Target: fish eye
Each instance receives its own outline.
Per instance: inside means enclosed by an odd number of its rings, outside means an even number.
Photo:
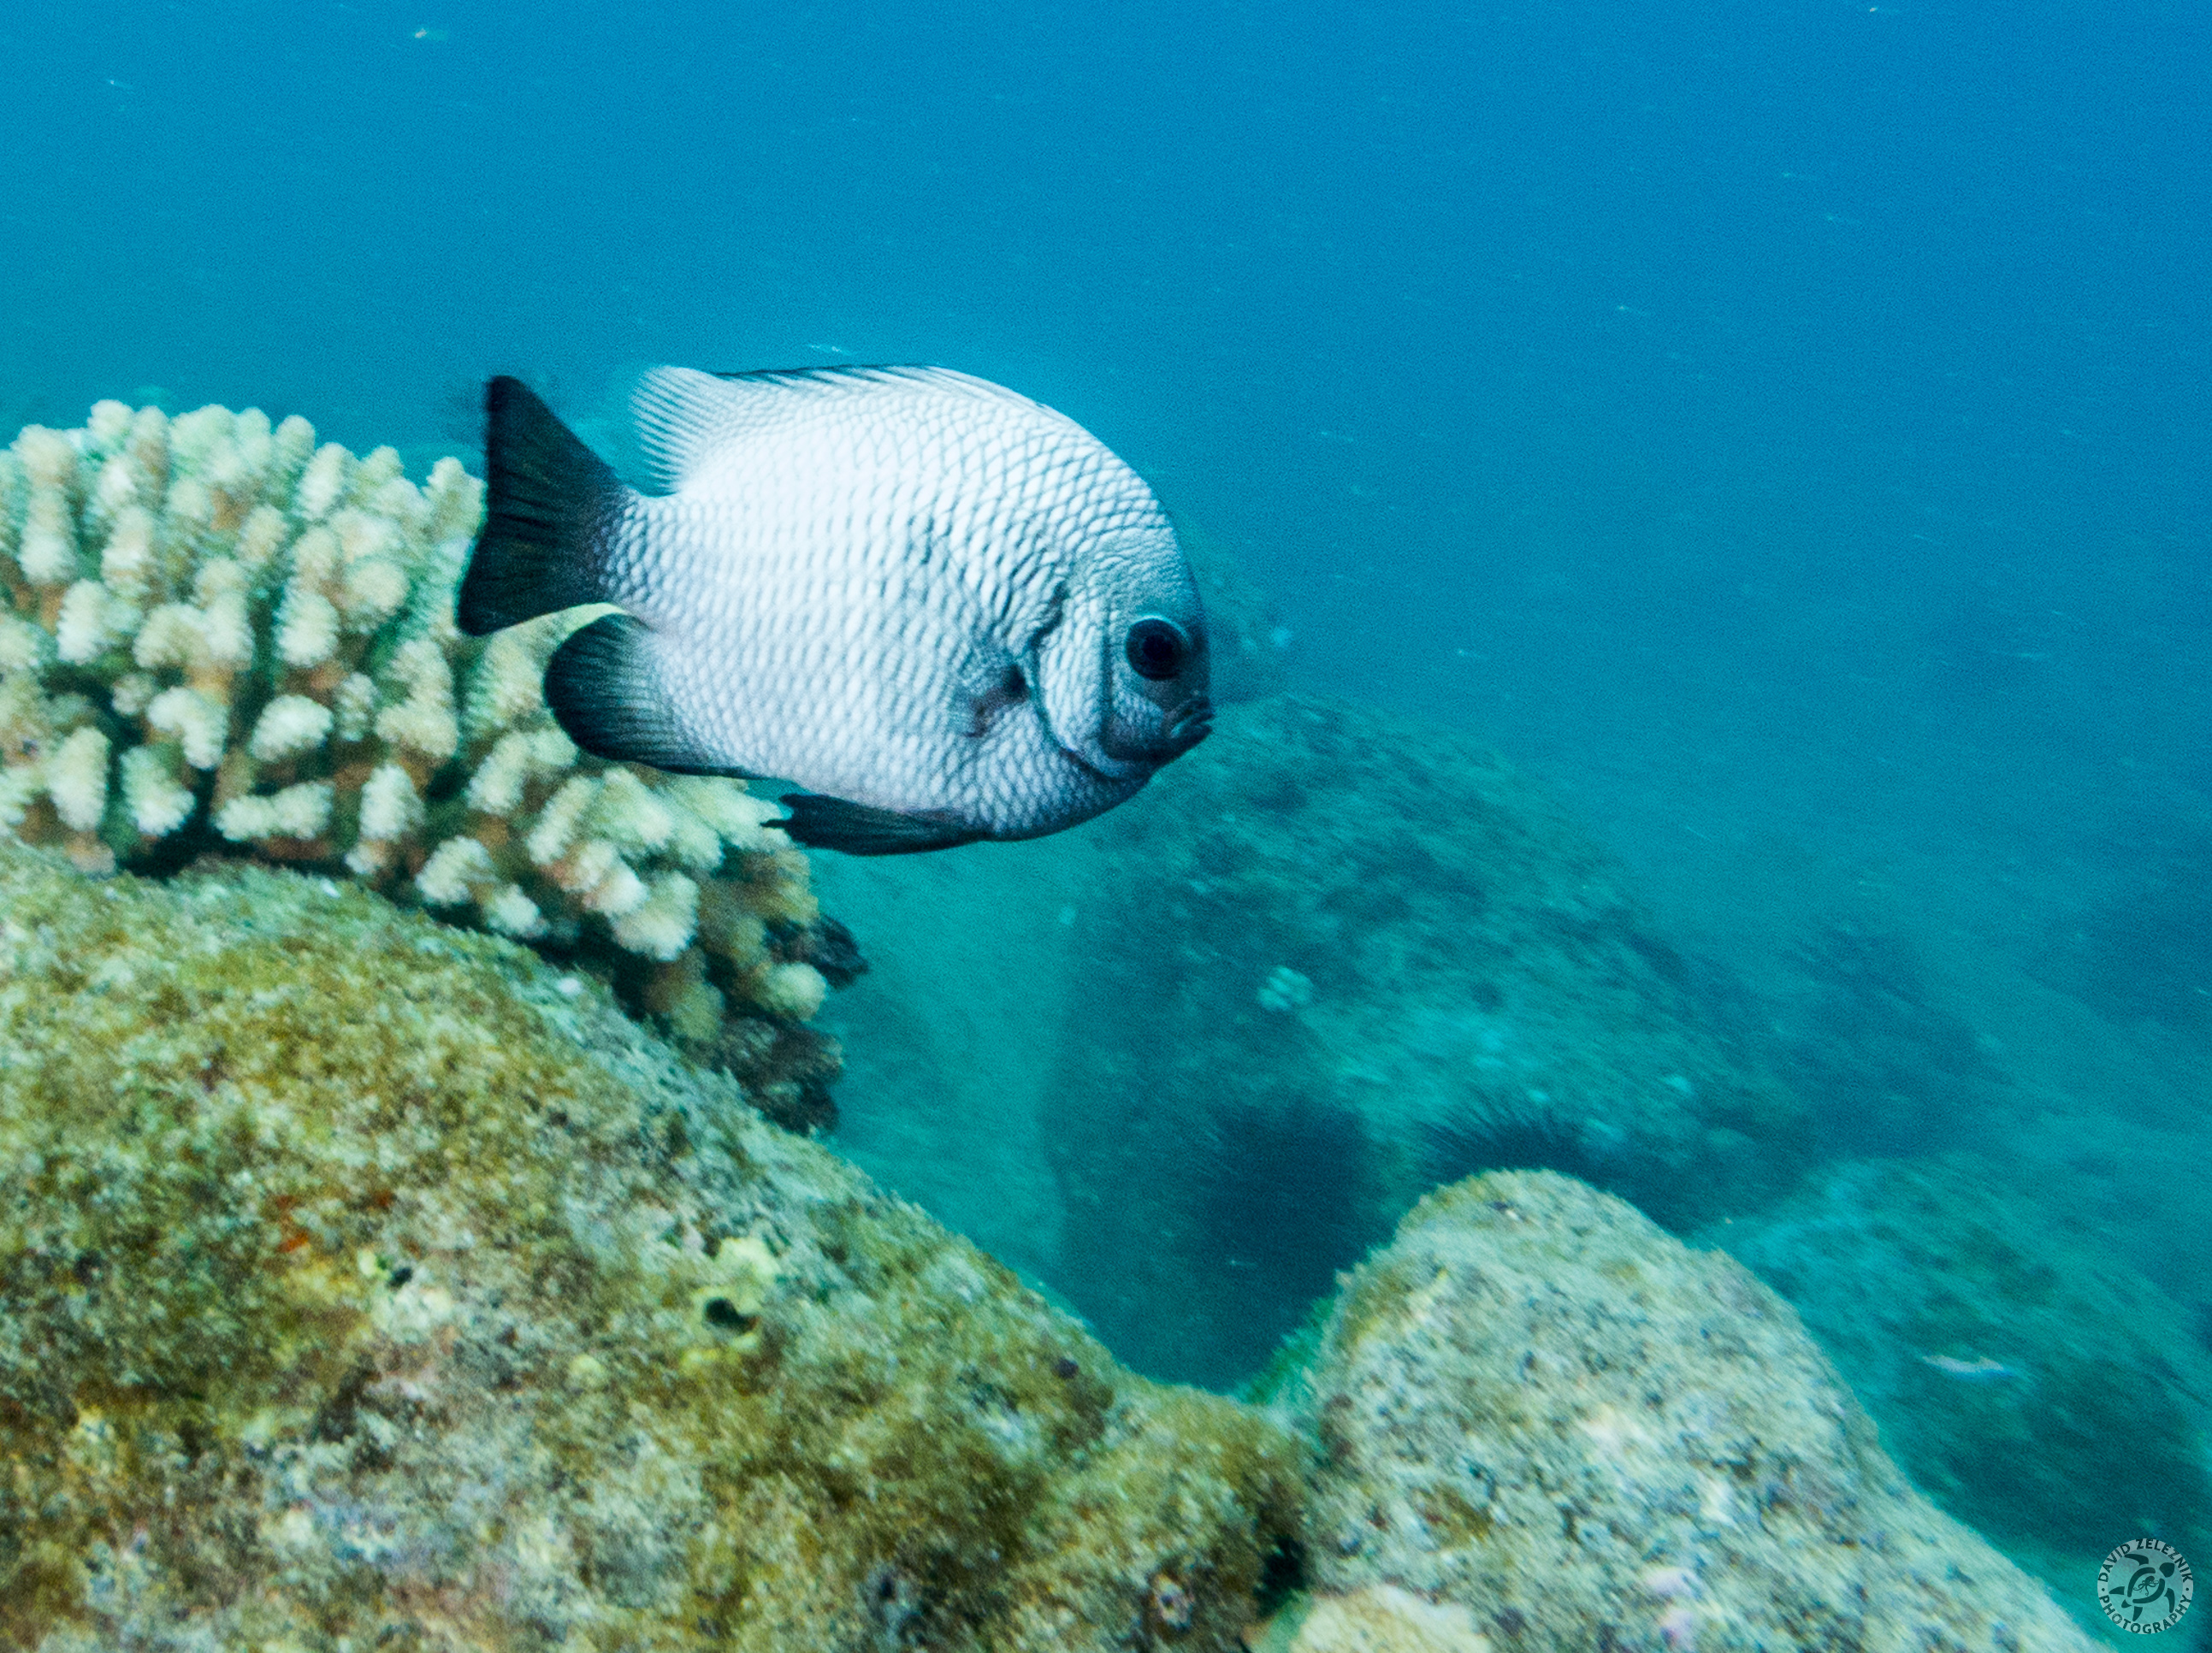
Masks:
[[[1152,615],[1137,621],[1128,630],[1126,648],[1129,664],[1139,675],[1152,681],[1165,681],[1178,675],[1189,652],[1189,641],[1182,629],[1170,621]]]

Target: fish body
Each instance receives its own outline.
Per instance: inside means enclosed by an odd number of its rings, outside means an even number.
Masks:
[[[1988,1357],[1980,1357],[1969,1360],[1951,1356],[1923,1354],[1918,1357],[1925,1364],[1948,1377],[1962,1382],[1983,1384],[2007,1381],[2021,1375],[2017,1370]]]
[[[1210,730],[1206,638],[1198,594],[1170,523],[1142,479],[1074,422],[1007,389],[941,368],[839,368],[728,376],[659,367],[641,380],[632,407],[659,493],[630,489],[518,380],[495,378],[487,389],[487,518],[459,596],[460,627],[477,635],[580,602],[620,606],[565,642],[547,667],[546,697],[562,728],[588,752],[681,772],[775,777],[799,783],[787,828],[799,841],[861,853],[892,853],[1060,831],[1124,800]]]

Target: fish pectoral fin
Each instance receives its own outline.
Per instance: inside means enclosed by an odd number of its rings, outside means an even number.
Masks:
[[[486,389],[486,515],[457,596],[457,622],[465,634],[480,636],[559,609],[605,600],[602,540],[625,508],[630,495],[611,469],[562,423],[544,402],[519,380],[504,376],[490,379]]]
[[[968,697],[969,725],[963,733],[970,739],[980,740],[988,736],[999,718],[1010,708],[1023,704],[1030,697],[1029,678],[1018,663],[1009,662],[990,687]]]
[[[544,688],[545,699],[561,728],[585,751],[610,760],[637,762],[674,773],[744,776],[694,738],[676,717],[672,696],[665,683],[649,628],[628,615],[609,615],[581,628],[559,646],[547,664]]]
[[[795,841],[811,847],[830,849],[857,856],[881,856],[924,852],[952,847],[981,839],[984,833],[957,823],[875,808],[824,795],[800,792],[785,795],[781,800],[792,812],[786,820],[767,823],[780,827]]]

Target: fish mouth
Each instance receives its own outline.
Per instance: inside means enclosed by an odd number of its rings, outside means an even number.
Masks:
[[[1210,697],[1201,691],[1188,699],[1170,713],[1162,733],[1166,749],[1165,759],[1178,756],[1199,744],[1212,733],[1213,710]]]
[[[1212,732],[1213,707],[1208,695],[1200,691],[1178,704],[1167,716],[1158,735],[1140,741],[1117,738],[1111,728],[1099,738],[1097,752],[1109,764],[1138,773],[1148,772],[1176,758],[1202,742]],[[1085,758],[1062,743],[1061,751],[1092,772],[1111,776],[1094,758]]]

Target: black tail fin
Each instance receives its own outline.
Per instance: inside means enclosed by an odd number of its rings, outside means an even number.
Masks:
[[[518,379],[503,376],[490,379],[485,390],[487,513],[457,597],[457,620],[463,633],[480,636],[558,609],[609,599],[601,579],[601,542],[623,508],[628,492],[613,470],[561,422],[544,402]]]

